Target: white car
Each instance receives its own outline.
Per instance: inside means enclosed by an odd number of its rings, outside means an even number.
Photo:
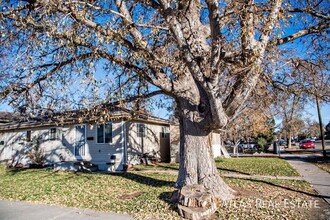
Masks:
[[[237,146],[241,149],[255,149],[257,147],[257,143],[253,142],[243,142],[245,143],[241,143]]]

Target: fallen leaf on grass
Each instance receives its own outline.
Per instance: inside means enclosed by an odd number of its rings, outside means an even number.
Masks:
[[[132,193],[124,194],[118,197],[120,199],[130,199],[135,198],[143,194],[145,192],[134,192]]]

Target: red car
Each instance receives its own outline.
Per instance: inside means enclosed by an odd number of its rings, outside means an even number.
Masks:
[[[315,143],[313,141],[309,140],[305,140],[301,141],[299,145],[300,149],[306,149],[311,148],[315,149]]]

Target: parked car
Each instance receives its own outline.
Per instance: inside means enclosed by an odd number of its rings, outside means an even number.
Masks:
[[[315,142],[311,140],[302,140],[299,145],[299,148],[302,149],[306,149],[311,148],[315,149]]]
[[[279,139],[278,142],[279,146],[286,146],[287,145],[287,141],[283,139]]]
[[[257,147],[257,143],[253,142],[243,142],[239,144],[238,147],[243,150],[246,149],[256,149]]]

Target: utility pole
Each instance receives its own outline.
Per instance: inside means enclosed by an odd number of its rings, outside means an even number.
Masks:
[[[318,116],[320,129],[321,137],[322,145],[323,157],[326,157],[325,143],[324,132],[321,113],[320,107],[320,103],[319,99],[317,95],[315,95],[317,107]]]

